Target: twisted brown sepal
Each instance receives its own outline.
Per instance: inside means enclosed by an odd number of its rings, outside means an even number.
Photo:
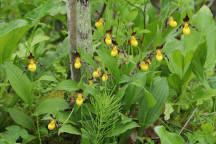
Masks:
[[[168,61],[169,63],[170,60],[168,56],[164,51],[163,54],[166,58]]]
[[[106,31],[107,34],[111,34],[112,33],[112,29],[110,29]]]
[[[75,101],[75,97],[72,97],[70,100],[70,105],[73,106],[74,106]]]
[[[73,54],[75,55],[74,56],[77,58],[81,57],[79,56],[81,55],[77,52]]]
[[[136,34],[136,32],[134,32],[130,35],[133,36],[137,35]]]
[[[34,57],[31,52],[30,55],[29,54],[28,59],[34,59]]]
[[[116,45],[117,47],[118,43],[116,41],[112,40],[113,45]]]
[[[80,89],[75,92],[79,93],[83,93],[83,91],[84,90]]]
[[[57,119],[52,115],[54,114],[50,114],[50,117],[55,120]]]
[[[151,57],[155,55],[156,53],[157,52],[153,51],[151,53],[147,55],[147,57],[143,60],[147,61],[149,58],[151,61]]]
[[[183,20],[184,22],[188,22],[190,20],[187,14]]]
[[[158,49],[162,49],[164,44],[161,45],[156,48],[158,51]]]
[[[139,62],[136,67],[138,69],[140,69],[140,62]]]
[[[198,32],[199,32],[199,29],[195,26],[191,24],[188,25],[190,26]]]

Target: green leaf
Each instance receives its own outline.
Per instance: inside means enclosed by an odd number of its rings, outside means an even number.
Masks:
[[[124,85],[126,86],[121,87],[118,91],[116,95],[118,95],[116,96],[122,98],[123,97],[128,86],[129,85]]]
[[[124,98],[123,101],[125,104],[126,109],[130,109],[131,105],[134,104],[144,97],[145,97],[145,96],[144,94],[147,94],[145,93],[146,91],[145,87],[146,79],[146,74],[148,73],[144,72],[138,72],[140,73],[136,73],[131,79],[131,81],[128,86],[125,92]],[[151,96],[150,95],[146,95],[147,96]],[[146,97],[146,98],[150,98],[148,97]],[[155,98],[153,97],[152,97],[153,99]],[[154,102],[153,100],[152,102]],[[149,104],[151,104],[150,102]]]
[[[194,17],[192,21],[193,21],[193,25],[194,23],[198,29],[202,32],[204,32],[208,31],[208,27],[211,27],[215,25],[215,23],[213,15],[211,11],[208,6],[204,5],[203,5]]]
[[[185,144],[185,143],[184,139],[180,136],[179,136],[175,133],[171,133],[167,131],[166,130],[163,126],[158,126],[154,128],[155,132],[157,133],[161,140],[161,143],[164,144],[175,144],[173,143],[178,144]]]
[[[9,60],[13,52],[17,47],[18,42],[21,40],[30,27],[28,25],[27,21],[19,19],[17,20],[15,20],[8,23],[3,23],[5,24],[0,25],[0,64],[7,60]]]
[[[93,57],[89,54],[86,53],[80,49],[78,50],[80,51],[78,51],[81,56],[81,59],[85,60],[84,61],[92,66],[93,66],[94,69],[97,69],[98,67],[94,60],[93,61]]]
[[[165,120],[169,120],[170,119],[170,115],[173,111],[174,113],[174,110],[171,104],[167,103],[165,105],[165,110],[164,114],[165,114],[164,118]]]
[[[173,68],[171,68],[173,73],[176,73],[182,80],[183,76],[183,62],[184,58],[181,51],[179,50],[175,50],[174,52],[173,50],[172,58],[170,62],[170,66]]]
[[[71,92],[71,91],[75,91],[79,89],[77,82],[73,80],[65,80],[63,81],[56,86],[56,90],[63,90]]]
[[[65,132],[66,133],[78,135],[81,135],[81,133],[78,129],[74,127],[70,124],[65,124],[59,129],[58,134],[58,135]]]
[[[211,123],[204,123],[206,124],[202,124],[201,127],[204,133],[207,134],[212,135],[213,134],[215,130],[214,125],[213,127]],[[215,139],[216,141],[216,138]]]
[[[130,82],[131,81],[131,77],[126,75],[121,75],[120,80],[119,84],[120,82],[120,84]]]
[[[155,80],[154,79],[153,85],[151,91],[152,95],[153,95],[157,102],[151,109],[150,108],[146,117],[145,123],[146,125],[150,125],[154,123],[157,120],[161,113],[162,109],[162,108],[164,105],[169,94],[169,89],[167,81],[165,78],[159,78]]]
[[[62,111],[70,107],[69,106],[69,105],[64,99],[60,98],[50,98],[48,99],[47,99],[41,102],[37,108],[36,107],[35,114],[37,115],[46,114],[46,113],[50,114],[54,114],[54,116],[57,112]]]
[[[85,88],[84,93],[90,94],[93,95],[98,95],[100,92],[100,90],[95,88],[96,87],[88,86],[90,85],[85,85]]]
[[[142,95],[142,99],[139,102],[138,118],[140,123],[140,124],[144,125],[145,123],[146,118],[149,110],[156,104],[156,100],[152,94],[147,90],[144,87],[144,91],[143,94],[145,95]]]
[[[48,15],[48,14],[53,16],[59,13],[65,14],[66,12],[66,8],[64,4],[60,1],[46,0],[48,1],[46,1],[42,4],[38,6],[34,9],[26,14],[25,17],[27,19],[37,22],[42,18],[47,15]]]
[[[211,88],[216,89],[216,76],[211,76],[213,77],[209,77],[208,81],[211,87]]]
[[[193,51],[188,51],[185,56],[184,58],[184,62],[183,75],[185,76],[191,64],[194,53]]]
[[[31,43],[31,47],[32,47],[39,43],[44,41],[49,40],[49,37],[43,34],[39,34],[37,35],[36,35],[33,39]]]
[[[23,144],[25,144],[36,138],[35,136],[28,134],[28,133],[25,129],[21,128],[20,127],[15,125],[10,125],[12,126],[7,127],[5,132],[1,133],[0,134],[0,143],[3,144],[15,144],[17,140],[21,137],[23,140]]]
[[[193,100],[199,101],[198,100],[200,101],[209,99],[213,97],[214,96],[216,96],[216,89],[207,89],[201,86],[197,86],[199,87],[196,87],[194,91],[194,95]]]
[[[39,80],[40,81],[50,81],[57,82],[56,78],[52,75],[44,75],[40,77]]]
[[[115,128],[110,131],[107,135],[106,137],[109,137],[118,136],[123,133],[130,129],[136,128],[137,127],[141,127],[135,122],[130,122],[125,124],[119,123],[117,123]]]
[[[192,20],[194,25],[204,34],[204,37],[206,37],[207,43],[207,55],[205,65],[204,67],[207,69],[212,69],[214,66],[216,62],[216,54],[215,56],[216,51],[215,47],[216,43],[215,39],[216,35],[216,27],[214,18],[212,13],[208,6],[204,5],[197,13]]]
[[[215,135],[216,135],[214,126],[210,123],[209,122],[205,123],[201,125],[201,129],[199,129],[193,133],[193,135],[189,133],[187,133],[187,136],[190,141],[190,142],[194,143],[198,143],[199,142],[201,144],[201,143],[212,144],[216,143],[216,139]]]
[[[56,120],[59,122],[63,123],[67,120],[68,121],[64,124],[68,124],[77,125],[78,121],[72,121],[74,120],[70,118],[72,118],[71,116],[68,120],[69,114],[70,116],[70,111],[62,111],[58,112],[55,116]],[[50,115],[47,116],[49,117],[44,117],[47,119],[45,120],[50,120]],[[75,116],[74,118],[76,119]]]
[[[140,94],[141,94],[143,90],[139,87],[135,85],[130,84],[127,88],[125,92],[125,94],[123,100],[124,104],[126,109],[129,110],[132,104],[136,103],[139,99],[140,96],[141,98]]]
[[[56,54],[59,56],[64,56],[69,55],[69,41],[67,36],[62,43],[61,45],[56,48]]]
[[[118,114],[121,116],[121,122],[122,124],[126,124],[130,122],[132,122],[133,119],[128,117],[121,113]]]
[[[206,36],[207,44],[207,54],[205,63],[204,68],[208,70],[210,69],[210,70],[214,68],[216,61],[216,57],[215,55],[216,51],[216,47],[215,49],[216,42],[214,38],[216,37],[216,25],[214,28],[213,26],[211,30],[209,26],[209,31],[207,33],[207,38]]]
[[[32,104],[34,96],[32,92],[32,84],[31,82],[23,71],[21,70],[16,66],[8,63],[8,64],[5,65],[7,76],[12,87],[20,98],[25,102],[29,104]]]
[[[117,83],[119,82],[120,76],[119,69],[118,67],[116,58],[115,58],[110,55],[110,51],[105,49],[99,49],[97,52],[100,57],[102,61],[103,64],[104,62],[105,66],[106,67],[107,67],[109,72],[114,76]]]
[[[207,52],[206,43],[201,43],[203,44],[200,44],[196,51],[195,50],[194,56],[192,60],[192,70],[199,79],[203,81],[207,78],[206,77],[204,66],[206,60],[206,56]]]
[[[8,111],[13,120],[18,124],[24,127],[25,128],[30,129],[28,130],[33,130],[35,129],[34,124],[32,120],[28,115],[21,111],[15,108],[9,108],[5,110]]]

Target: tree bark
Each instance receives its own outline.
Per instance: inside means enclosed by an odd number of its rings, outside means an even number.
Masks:
[[[68,33],[70,49],[70,60],[71,64],[70,67],[71,73],[71,77],[73,80],[80,81],[81,75],[81,71],[74,68],[73,63],[74,65],[75,58],[74,53],[78,51],[78,49],[82,49],[81,50],[92,55],[92,39],[91,20],[91,15],[90,11],[89,0],[67,0],[67,15],[68,29]],[[85,66],[82,66],[83,71],[84,70],[86,69]]]
[[[90,4],[90,0],[77,0],[77,7],[78,25],[78,48],[82,49],[85,52],[92,55],[92,37],[91,20]]]

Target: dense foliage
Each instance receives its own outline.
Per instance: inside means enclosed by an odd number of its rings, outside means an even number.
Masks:
[[[62,144],[72,143],[95,144],[131,143],[194,144],[216,144],[216,131],[215,127],[216,121],[216,67],[216,26],[215,22],[216,12],[216,2],[212,0],[96,0],[90,0],[92,31],[92,53],[87,53],[81,48],[74,52],[76,60],[71,62],[69,56],[70,47],[68,38],[67,13],[66,1],[61,0],[0,0],[0,21],[0,144],[29,143],[35,144],[39,143]],[[81,71],[81,81],[71,79],[70,64]]]

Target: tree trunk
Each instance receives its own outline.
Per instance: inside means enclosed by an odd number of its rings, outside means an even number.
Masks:
[[[92,37],[91,20],[91,16],[89,0],[77,0],[77,4],[78,12],[77,10],[78,18],[78,47],[80,48],[87,53],[91,54],[92,56]]]
[[[75,58],[74,54],[78,49],[82,49],[81,50],[92,55],[92,39],[91,20],[91,16],[90,9],[89,0],[67,0],[67,14],[68,28],[69,34],[70,54],[70,59],[71,63],[70,68],[71,72],[71,76],[73,80],[80,81],[81,73],[81,71],[74,68],[73,63],[74,65]],[[86,69],[85,66],[82,66],[82,69]]]

